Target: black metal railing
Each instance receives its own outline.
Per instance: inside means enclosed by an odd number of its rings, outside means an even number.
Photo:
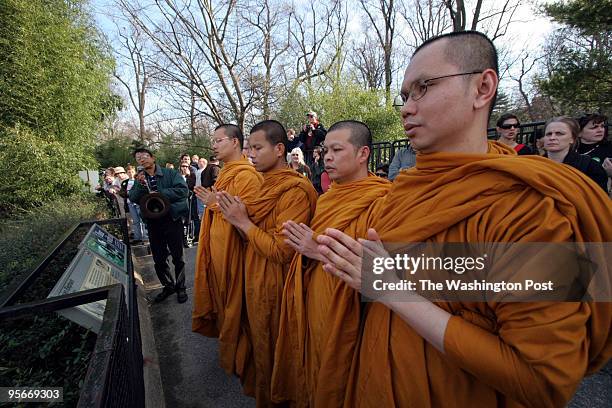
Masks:
[[[383,163],[390,164],[397,151],[408,146],[409,141],[404,139],[391,142],[387,141],[377,142],[373,143],[372,150],[369,161],[369,169],[374,171],[377,165]],[[543,134],[545,121],[521,124],[519,128],[519,133],[516,139],[518,143],[522,143],[527,145],[534,151],[536,151],[536,139],[538,135]],[[490,139],[495,139],[498,137],[495,127],[487,129],[487,137]]]
[[[134,274],[126,217],[99,221],[95,220],[81,222],[73,227],[60,238],[42,258],[38,265],[33,271],[22,276],[4,292],[0,299],[0,322],[31,316],[41,313],[55,311],[106,299],[106,306],[102,324],[88,368],[86,377],[80,393],[78,407],[144,407],[144,387],[142,351]],[[123,286],[119,284],[26,303],[17,304],[27,291],[80,227],[91,225],[95,223],[101,225],[116,224],[120,226],[124,242],[127,246],[127,268],[128,272],[127,305],[124,299]]]

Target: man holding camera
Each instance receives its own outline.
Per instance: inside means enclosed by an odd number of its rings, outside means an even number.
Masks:
[[[152,152],[147,149],[141,148],[135,150],[133,155],[136,161],[144,170],[137,174],[134,186],[129,193],[129,200],[137,204],[147,193],[158,192],[169,201],[169,208],[165,214],[162,208],[161,216],[147,212],[145,206],[141,202],[142,217],[148,226],[150,247],[154,261],[155,270],[163,289],[155,298],[155,302],[161,302],[176,291],[178,303],[184,303],[187,299],[185,284],[185,264],[183,260],[183,217],[187,217],[188,213],[187,199],[189,190],[184,180],[176,170],[159,167],[155,162],[155,158]],[[171,276],[167,259],[170,253],[175,269],[175,281]]]
[[[308,123],[304,125],[299,135],[299,140],[303,145],[302,149],[304,153],[304,157],[306,164],[311,165],[313,161],[313,151],[316,146],[322,145],[325,139],[327,132],[318,119],[317,113],[313,111],[309,111],[307,114]]]

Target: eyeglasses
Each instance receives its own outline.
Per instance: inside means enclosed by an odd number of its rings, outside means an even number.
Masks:
[[[518,129],[520,126],[520,124],[518,123],[514,123],[510,124],[504,124],[500,126],[501,129],[508,130],[512,128]]]
[[[182,165],[179,167],[184,168],[189,168],[189,166],[187,165]]]
[[[383,178],[385,178],[387,177],[387,173],[378,172],[374,174],[377,174],[375,175]]]
[[[223,140],[230,139],[230,137],[222,137],[224,138],[217,139],[213,139],[213,145],[216,145],[222,142]]]
[[[442,79],[459,76],[478,74],[480,74],[484,71],[471,71],[471,72],[452,74],[428,79],[424,80],[420,80],[411,84],[407,94],[403,93],[400,94],[401,104],[398,103],[394,103],[394,106],[403,106],[408,100],[410,98],[417,101],[424,97],[427,92],[428,88],[431,84],[430,82]]]

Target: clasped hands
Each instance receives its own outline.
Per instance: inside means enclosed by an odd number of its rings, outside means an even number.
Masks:
[[[196,195],[206,206],[210,206],[216,203],[218,206],[225,220],[234,226],[243,233],[246,234],[249,228],[253,225],[248,215],[247,209],[245,205],[239,197],[231,195],[225,191],[217,191],[213,186],[212,190],[208,190],[202,187],[195,187],[194,191]]]
[[[313,238],[314,232],[309,227],[302,223],[298,224],[292,221],[287,221],[283,226],[283,234],[288,238],[284,241],[302,255],[322,263],[324,271],[339,278],[352,288],[361,292],[362,268],[364,255],[371,257],[389,257],[378,235],[374,229],[369,229],[367,233],[367,239],[361,239],[355,240],[348,235],[334,228],[325,229],[325,233]]]

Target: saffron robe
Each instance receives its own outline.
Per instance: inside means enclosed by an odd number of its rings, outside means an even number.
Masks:
[[[518,303],[488,302],[445,302],[437,305],[452,314],[444,336],[444,355],[428,343],[398,316],[380,303],[369,303],[357,363],[353,368],[345,405],[349,407],[384,407],[549,406],[565,406],[582,378],[602,366],[610,357],[611,347],[610,336],[612,313],[611,303],[547,302]],[[379,208],[378,217],[373,225],[384,243],[415,242],[607,242],[612,241],[612,224],[599,221],[612,218],[611,202],[596,184],[579,172],[536,156],[518,156],[509,148],[490,141],[488,154],[439,153],[417,156],[416,168],[402,171]]]
[[[194,285],[192,321],[192,331],[196,332],[208,337],[218,337],[220,365],[229,374],[237,374],[244,382],[246,374],[245,370],[249,354],[249,346],[246,334],[246,316],[243,316],[244,276],[244,244],[237,230],[225,220],[217,204],[206,207],[202,221],[196,258]],[[219,191],[225,191],[234,196],[239,196],[247,207],[259,196],[263,178],[244,156],[243,157],[239,160],[226,163],[215,182],[215,188]]]
[[[291,265],[283,294],[280,329],[276,348],[273,378],[272,397],[274,401],[289,401],[296,406],[341,406],[344,399],[346,384],[357,343],[360,323],[360,298],[358,293],[339,279],[323,271],[321,263],[306,259],[297,253]],[[366,236],[366,226],[370,207],[390,190],[391,182],[370,174],[366,178],[346,184],[332,184],[331,189],[319,198],[311,227],[316,234],[323,233],[326,228],[336,228],[355,238]]]
[[[252,347],[252,356],[250,363],[254,370],[256,384],[255,395],[258,407],[271,406],[270,391],[275,346],[279,328],[280,308],[284,284],[290,262],[296,252],[284,242],[285,237],[282,233],[283,223],[289,220],[308,225],[314,213],[318,195],[310,181],[293,170],[289,168],[263,173],[264,180],[260,191],[260,195],[249,207],[249,215],[255,226],[250,228],[247,234],[247,244],[245,252],[245,297],[249,328],[249,337]]]

